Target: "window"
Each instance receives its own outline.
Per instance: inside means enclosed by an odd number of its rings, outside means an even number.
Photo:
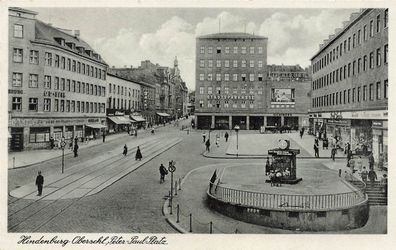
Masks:
[[[249,81],[252,81],[250,82],[254,81],[254,74],[249,74]]]
[[[379,100],[381,99],[381,82],[377,82],[376,85],[376,99]]]
[[[38,98],[29,98],[29,111],[38,111]]]
[[[374,84],[373,83],[369,85],[369,98],[370,102],[372,100],[374,100]]]
[[[204,81],[204,74],[201,73],[199,76],[199,80],[202,81]],[[111,90],[111,87],[110,88]],[[110,93],[111,93],[111,92],[110,91]]]
[[[15,71],[12,75],[12,86],[15,87],[20,87],[22,86],[22,82],[23,74],[21,73],[15,73]]]
[[[241,67],[246,67],[246,60],[242,60],[241,65]]]
[[[22,63],[23,61],[23,49],[15,48],[13,50],[13,62],[18,62]]]
[[[369,67],[371,70],[374,66],[374,52],[371,52],[370,55]]]
[[[246,74],[241,74],[241,79],[242,81],[246,81]]]
[[[212,60],[208,60],[208,67],[213,67],[213,61]]]
[[[229,75],[227,72],[224,76],[224,80],[227,81],[229,81]]]
[[[75,112],[75,101],[73,101],[75,100],[71,101],[71,109],[70,107],[71,112]]]
[[[249,50],[250,54],[254,54],[255,48],[254,47],[250,47]]]
[[[367,69],[367,56],[366,54],[363,58],[363,71],[366,71]]]
[[[262,95],[260,94],[262,94],[262,88],[260,86],[258,89],[258,94]]]
[[[251,68],[254,67],[254,61],[252,60],[250,60],[249,64]]]
[[[356,62],[354,59],[352,69],[352,75],[355,75],[355,70]]]
[[[12,97],[12,110],[15,111],[21,111],[22,107],[22,97]]]
[[[234,69],[236,67],[238,67],[238,61],[237,60],[233,60],[233,65]]]
[[[349,63],[348,66],[348,77],[350,77],[351,69],[351,63]]]
[[[67,100],[66,103],[66,112],[70,112],[70,100]]]
[[[381,65],[381,48],[378,48],[376,51],[376,65],[379,66]]]
[[[356,92],[354,87],[352,90],[352,102],[354,103],[356,99]]]
[[[241,108],[246,108],[246,102],[244,99],[241,103]]]
[[[229,94],[229,87],[224,87],[224,90],[225,94]]]
[[[38,75],[36,74],[30,74],[29,77],[29,87],[32,88],[38,88]]]
[[[78,82],[76,82],[76,92],[79,93],[80,93],[80,85],[81,87],[80,83],[81,84],[78,80]]]
[[[349,88],[347,92],[348,92],[347,96],[348,94],[347,98],[347,102],[350,103],[350,92],[351,92]]]
[[[70,79],[67,79],[66,82],[66,90],[69,91],[70,91],[71,87],[70,89],[71,85],[70,87],[71,83],[70,85]]]
[[[200,66],[202,69],[205,65],[205,61],[204,60],[200,60]]]
[[[232,106],[233,108],[237,108],[238,104],[237,106],[237,101],[234,101]]]
[[[388,26],[388,10],[387,8],[384,12],[384,28],[387,28]]]
[[[229,108],[229,102],[230,101],[226,100],[224,102],[224,108]]]
[[[384,80],[384,99],[387,99],[388,97],[388,79]]]
[[[47,112],[51,111],[51,99],[47,98],[44,98],[44,111]]]
[[[206,47],[202,46],[200,48],[200,53],[203,54],[205,53],[205,48]]]
[[[241,49],[241,53],[244,54],[246,54],[246,47],[242,47]]]
[[[59,63],[60,59],[59,55],[55,55],[55,59],[54,64],[55,67],[59,68],[60,64],[59,65],[60,61]]]
[[[350,46],[351,48],[350,44],[351,46],[351,37],[349,37],[348,40],[348,51],[350,51]]]
[[[262,54],[263,52],[263,47],[258,47],[258,54]]]
[[[233,87],[233,94],[237,94],[237,87]]]
[[[33,143],[42,142],[49,142],[50,138],[50,128],[48,127],[31,127],[30,130],[29,138],[29,142]]]
[[[224,66],[228,68],[229,66],[229,60],[225,60],[224,62]]]
[[[86,68],[84,63],[82,63],[82,74],[84,74],[85,76],[86,72]],[[82,106],[83,108],[83,105]]]
[[[262,68],[263,64],[261,60],[259,60],[258,63],[258,67],[261,68]]]
[[[202,108],[203,108],[204,103],[203,100],[200,100],[199,103],[199,107]]]
[[[212,108],[212,104],[209,100],[207,106],[208,108]]]
[[[229,54],[229,47],[225,47],[225,53],[228,54]]]
[[[384,45],[384,64],[387,64],[388,62],[388,44]]]
[[[51,89],[51,76],[46,75],[45,77],[44,75],[44,88],[47,89]]]
[[[238,47],[233,47],[233,53],[236,54],[238,53]]]
[[[60,90],[64,91],[65,89],[65,79],[63,78],[61,78]]]
[[[79,62],[77,62],[77,73],[81,73],[81,63]]]
[[[377,15],[376,20],[376,32],[379,32],[380,30],[380,17],[381,19],[380,15],[381,14]]]
[[[216,53],[219,54],[221,54],[221,47],[217,47],[216,49]]]
[[[52,53],[46,52],[45,55],[45,65],[48,66],[52,66]]]
[[[222,74],[218,73],[216,75],[216,81],[221,81],[221,75]]]
[[[59,77],[55,77],[54,80],[54,90],[59,90]]]
[[[238,81],[238,74],[233,74],[233,81]]]
[[[80,112],[80,101],[77,101],[76,104],[76,112]]]
[[[61,69],[65,69],[65,59],[66,61],[65,57],[61,57]]]
[[[212,50],[213,48],[212,47],[208,47],[208,53],[211,54],[212,54]]]
[[[221,87],[216,87],[216,94],[221,94]]]
[[[213,87],[212,89],[212,87],[208,87],[207,92],[207,94],[212,94]]]
[[[60,102],[60,112],[64,112],[65,108],[65,102],[66,101],[62,100]]]
[[[374,26],[373,28],[374,22],[372,19],[370,22],[370,28],[369,26],[370,30],[370,37],[373,37],[374,31]]]
[[[356,34],[353,34],[353,42],[351,43],[353,43],[352,47],[355,48],[356,38]]]
[[[364,85],[363,88],[363,95],[362,99],[363,101],[367,101],[367,85]]]
[[[30,53],[30,58],[29,62],[32,64],[38,64],[39,62],[39,57],[38,59],[39,53],[40,52],[33,50],[31,50]]]
[[[58,99],[54,99],[54,111],[57,112],[59,111],[59,100]]]
[[[365,42],[367,39],[367,25],[364,25],[363,30],[363,38]]]
[[[258,81],[263,81],[263,75],[262,74],[258,74]]]
[[[361,31],[359,28],[357,38],[357,43],[360,44],[361,44]]]
[[[216,67],[221,67],[221,60],[217,60],[216,63]]]
[[[70,71],[71,71],[71,60],[69,57],[67,60],[67,70]]]
[[[210,72],[208,75],[208,81],[212,81],[213,80],[212,75]]]
[[[23,38],[23,25],[18,24],[14,24],[14,37],[17,38]]]
[[[71,83],[71,92],[75,92],[76,90],[76,84],[75,80],[72,80]]]
[[[249,90],[249,94],[254,94],[254,90],[253,87],[250,87]]]

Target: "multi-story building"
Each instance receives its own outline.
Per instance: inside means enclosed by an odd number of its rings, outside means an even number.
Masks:
[[[108,132],[111,133],[122,131],[129,131],[131,124],[131,122],[135,123],[135,120],[131,120],[129,116],[136,112],[141,110],[141,86],[140,84],[109,73],[107,75],[108,88],[107,95],[107,107],[106,112],[108,120]],[[145,119],[139,119],[141,123]]]
[[[343,28],[337,29],[334,35],[330,35],[320,46],[319,51],[311,58],[313,71],[312,82],[311,126],[318,135],[325,133],[329,136],[336,136],[344,142],[351,142],[352,149],[365,145],[373,154],[376,162],[387,159],[386,154],[388,146],[387,137],[388,121],[388,9],[362,9],[361,12],[352,14],[349,21],[344,22]]]
[[[285,76],[272,79],[267,64],[267,38],[260,36],[243,33],[219,33],[198,37],[196,44],[196,77],[195,106],[196,124],[198,129],[214,128],[219,129],[231,129],[238,125],[243,129],[259,129],[263,126],[268,127],[288,125],[297,125],[302,126],[307,115],[308,102],[306,101],[309,90],[309,81],[304,70],[296,70],[289,66],[271,66],[273,72],[284,71]]]
[[[66,139],[78,137],[80,138],[98,135],[100,129],[105,128],[106,120],[105,108],[106,100],[106,77],[107,65],[97,53],[85,42],[81,39],[79,31],[73,32],[54,27],[36,19],[36,12],[18,8],[9,8],[9,83],[8,87],[9,99],[9,116],[10,150],[17,150],[49,147],[51,136],[58,142],[63,135]]]

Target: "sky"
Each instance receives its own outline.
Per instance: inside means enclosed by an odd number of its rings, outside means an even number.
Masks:
[[[104,59],[111,66],[122,67],[139,66],[141,61],[146,60],[165,66],[173,67],[173,59],[177,56],[182,77],[191,91],[195,88],[195,40],[197,36],[213,33],[224,32],[245,32],[268,37],[268,64],[300,65],[304,67],[310,66],[310,59],[319,48],[319,44],[337,29],[342,27],[342,22],[349,20],[350,14],[359,10],[357,9],[279,9],[193,8],[29,8],[39,13],[37,18],[47,23],[51,23],[56,27],[75,30],[80,30],[81,38],[90,44]]]

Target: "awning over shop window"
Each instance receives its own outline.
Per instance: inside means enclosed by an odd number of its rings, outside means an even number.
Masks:
[[[116,124],[130,124],[131,122],[131,121],[128,117],[120,116],[113,116],[109,117],[106,118],[108,118],[113,122]]]
[[[164,117],[169,117],[170,115],[166,113],[157,113],[157,115]]]
[[[95,129],[106,128],[106,126],[101,124],[86,124],[87,127],[90,127]]]
[[[141,116],[136,116],[132,115],[130,116],[132,120],[133,119],[135,122],[145,122],[146,120]]]

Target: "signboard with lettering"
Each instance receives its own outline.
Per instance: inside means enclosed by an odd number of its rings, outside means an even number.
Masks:
[[[44,97],[52,97],[65,98],[65,93],[63,92],[55,91],[45,90],[43,94]]]
[[[239,96],[231,95],[208,95],[207,98],[209,100],[218,100],[222,99],[229,100],[254,100],[254,95]]]
[[[76,119],[70,118],[50,119],[18,118],[12,118],[10,121],[11,125],[9,126],[18,127],[42,126],[67,125],[81,125],[93,123],[100,123],[102,119],[96,118],[90,118],[86,119],[82,118],[74,118]]]
[[[9,89],[8,92],[10,94],[23,94],[23,90],[17,89]]]

